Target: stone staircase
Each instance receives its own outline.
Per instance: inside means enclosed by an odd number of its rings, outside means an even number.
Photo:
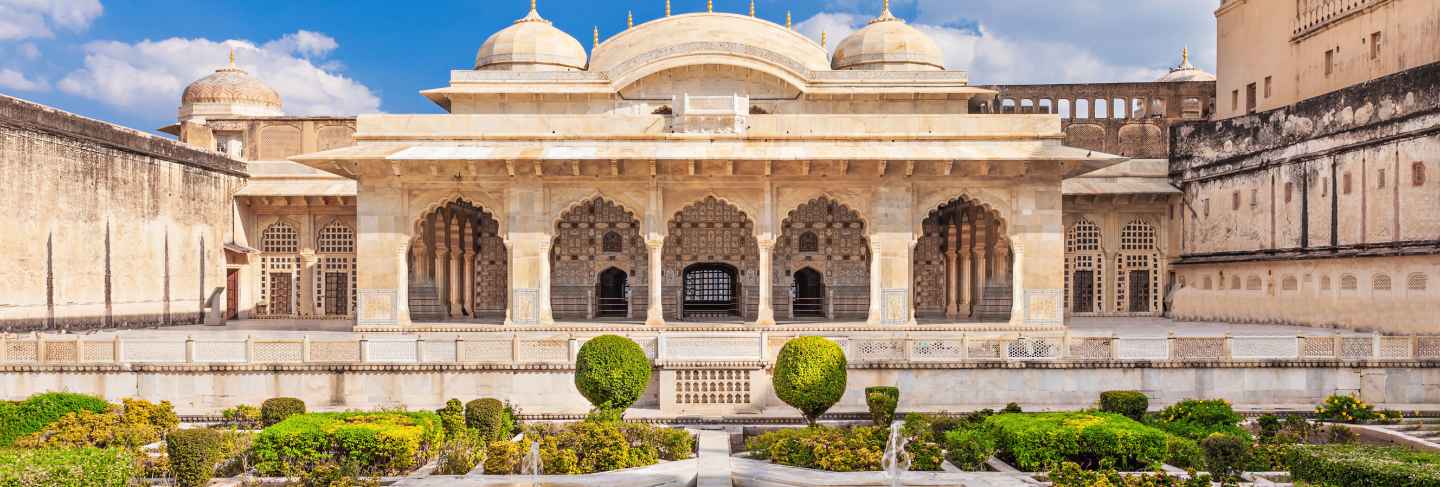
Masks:
[[[1402,420],[1399,424],[1379,426],[1381,428],[1386,429],[1404,436],[1421,440],[1432,443],[1440,443],[1440,418],[1407,418]]]
[[[445,319],[446,312],[438,296],[437,287],[432,283],[416,283],[409,286],[409,308],[412,321],[420,322],[439,322]]]
[[[982,322],[1005,322],[1010,320],[1013,297],[1013,287],[1008,283],[990,283],[984,288],[981,300],[975,307],[975,318]]]

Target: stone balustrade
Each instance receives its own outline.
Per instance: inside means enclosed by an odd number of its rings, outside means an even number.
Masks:
[[[355,335],[211,337],[174,335],[153,337],[54,335],[0,336],[0,365],[205,364],[489,364],[512,366],[573,364],[578,348],[594,334],[564,333],[542,334],[499,332],[440,337],[408,335]],[[1394,336],[1349,334],[1282,336],[1108,336],[1048,334],[835,332],[822,334],[843,346],[853,368],[892,367],[896,364],[923,366],[988,362],[1128,362],[1393,361],[1440,360],[1440,336]],[[629,334],[657,364],[770,364],[786,341],[799,334],[778,330],[713,332],[650,332]]]

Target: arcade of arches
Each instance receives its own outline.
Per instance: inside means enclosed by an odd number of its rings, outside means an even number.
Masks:
[[[451,319],[501,318],[506,314],[507,288],[504,284],[507,274],[506,248],[499,234],[498,223],[487,210],[463,200],[449,203],[425,214],[415,226],[408,263],[409,287],[409,309],[415,320],[440,321]]]
[[[981,321],[1009,321],[1012,304],[1010,280],[1012,263],[1010,247],[1003,228],[1004,222],[992,211],[972,200],[961,198],[945,204],[930,213],[923,223],[923,231],[915,250],[915,312],[922,317],[966,318]]]

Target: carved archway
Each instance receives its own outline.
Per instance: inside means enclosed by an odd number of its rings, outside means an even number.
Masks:
[[[920,235],[916,243],[913,259],[914,302],[917,316],[922,317],[987,321],[1009,321],[1012,295],[1009,276],[1013,265],[1005,221],[1001,213],[982,201],[962,195],[936,207],[922,220]]]
[[[1100,313],[1104,310],[1104,286],[1106,263],[1102,244],[1104,240],[1101,227],[1087,218],[1080,218],[1068,227],[1066,231],[1065,273],[1067,310],[1075,314],[1084,315]]]
[[[498,221],[490,210],[462,198],[455,198],[432,206],[430,210],[420,216],[415,225],[408,257],[409,273],[409,306],[412,320],[418,322],[466,319],[498,319],[504,317],[508,299],[508,254]]]
[[[796,274],[807,267],[822,277],[821,286],[827,294],[822,301],[828,311],[822,315],[833,318],[864,319],[868,316],[870,291],[870,250],[867,237],[867,225],[858,212],[832,198],[821,196],[800,205],[789,212],[782,224],[775,248],[772,284],[775,291],[774,307],[777,317],[792,317],[805,314],[804,306],[796,297]]]
[[[643,316],[649,267],[647,252],[641,232],[641,223],[634,213],[616,203],[601,197],[593,197],[569,208],[556,222],[551,269],[551,306],[555,318],[588,319],[596,317],[601,311],[600,289],[597,285],[599,273],[608,269],[616,269],[628,274],[627,284],[638,299],[628,302],[634,311],[627,310],[619,316],[632,316],[637,312]]]
[[[682,209],[671,219],[663,252],[663,280],[669,285],[662,294],[666,311],[675,319],[683,319],[684,313],[682,296],[685,270],[693,265],[702,263],[727,265],[735,269],[736,296],[740,317],[751,321],[758,313],[758,245],[754,232],[754,223],[746,213],[736,206],[713,196],[709,196]]]

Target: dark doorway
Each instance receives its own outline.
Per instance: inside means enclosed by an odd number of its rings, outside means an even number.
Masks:
[[[1150,271],[1146,270],[1135,270],[1129,272],[1129,312],[1135,313],[1150,312],[1151,287],[1150,278]]]
[[[620,269],[612,267],[599,274],[598,279],[597,298],[598,296],[597,317],[627,317],[629,308],[629,301],[628,274]]]
[[[796,317],[826,317],[825,294],[825,287],[822,273],[808,267],[794,273],[793,302],[793,312]]]
[[[1075,271],[1073,276],[1074,296],[1073,311],[1077,313],[1087,313],[1094,312],[1094,271],[1088,270]]]
[[[226,282],[226,302],[225,320],[238,318],[238,308],[239,298],[238,294],[239,288],[239,269],[227,269]]]
[[[711,263],[703,263],[689,266],[684,270],[683,287],[682,317],[688,319],[717,319],[739,317],[739,287],[736,268],[727,264]]]
[[[326,315],[339,316],[348,315],[349,299],[349,277],[347,273],[337,272],[325,273],[324,289],[325,293],[325,311]]]

